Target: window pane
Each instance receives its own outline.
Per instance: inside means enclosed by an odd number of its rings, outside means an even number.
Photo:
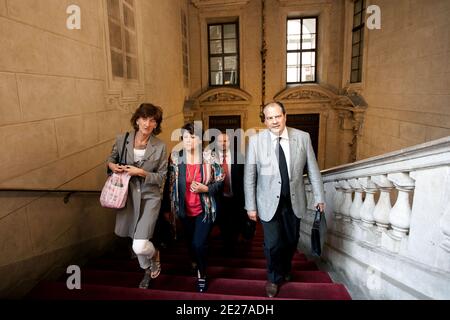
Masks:
[[[315,49],[315,46],[316,38],[315,34],[305,34],[307,35],[303,35],[302,42],[302,49],[306,50],[307,49]]]
[[[288,68],[291,67],[299,67],[300,65],[300,53],[288,53],[287,56],[287,64]]]
[[[287,82],[292,83],[300,82],[299,79],[299,68],[293,67],[288,67],[287,70]]]
[[[222,41],[220,40],[213,40],[215,41],[210,41],[210,53],[213,54],[221,54],[222,52]]]
[[[222,37],[222,32],[220,24],[219,26],[209,26],[209,34],[210,40],[217,39],[221,39]]]
[[[358,82],[358,71],[352,71],[351,74],[351,81],[352,83],[357,82]]]
[[[359,60],[359,58],[358,57],[354,57],[352,58],[351,69],[353,70],[358,69],[359,63],[358,64]]]
[[[234,39],[230,40],[224,40],[224,52],[227,53],[236,53],[237,51],[236,40]]]
[[[127,56],[126,61],[127,59],[127,78],[130,79],[138,79],[137,64],[137,60],[134,58]]]
[[[124,22],[126,26],[133,30],[135,30],[134,13],[133,11],[129,9],[126,5],[123,6],[124,12]]]
[[[315,81],[314,72],[315,67],[313,66],[302,66],[302,72],[301,70],[302,76],[302,82],[304,82]]]
[[[222,61],[222,57],[211,57],[210,60],[210,70],[213,71],[218,71],[223,70]]]
[[[353,25],[355,27],[360,25],[361,23],[361,13],[358,13],[358,14],[354,16],[354,20]]]
[[[109,29],[110,45],[111,47],[119,49],[122,49],[122,45],[121,30],[120,26],[113,22],[114,21],[109,20]]]
[[[362,0],[359,0],[355,2],[354,7],[354,13],[360,12],[362,9]]]
[[[354,46],[353,44],[352,51],[352,57],[358,56],[359,54],[359,44],[355,44]]]
[[[211,72],[210,74],[211,80],[210,78],[211,85],[222,85],[223,83],[222,79],[223,75],[221,71],[217,72]]]
[[[303,52],[302,55],[302,61],[301,61],[303,66],[314,66],[315,64],[315,53],[313,52]]]
[[[300,35],[298,34],[296,35],[288,35],[287,44],[287,50],[299,50],[300,48]]]
[[[129,32],[130,31],[125,31],[125,35],[126,51],[128,53],[137,54],[136,41],[134,34]]]
[[[108,0],[107,5],[108,15],[112,17],[117,20],[120,20],[120,13],[119,0]]]
[[[224,60],[225,68],[223,69],[228,70],[236,70],[237,68],[237,57],[225,57]]]
[[[291,19],[287,21],[287,35],[300,35],[300,29],[301,31],[300,23],[300,19]]]
[[[224,37],[225,39],[236,38],[236,25],[234,24],[227,24],[229,25],[224,25]]]
[[[113,76],[120,77],[122,78],[124,76],[123,71],[123,55],[111,50],[111,56],[112,72]]]
[[[360,58],[359,56],[358,67],[360,71],[361,74],[362,71],[362,60],[363,62],[362,56],[362,52]]]
[[[352,43],[354,44],[360,41],[360,38],[361,30],[356,30],[358,31],[353,32],[353,39]]]
[[[236,71],[225,71],[224,74],[224,84],[227,85],[232,85],[237,84],[237,82]]]
[[[303,22],[303,34],[317,33],[316,32],[316,19],[304,19]]]

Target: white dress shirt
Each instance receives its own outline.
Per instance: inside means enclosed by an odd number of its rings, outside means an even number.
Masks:
[[[286,127],[285,128],[281,135],[279,136],[278,136],[274,134],[270,131],[271,138],[275,152],[276,153],[277,152],[276,147],[277,149],[278,138],[281,137],[281,139],[280,143],[282,148],[285,155],[288,170],[288,174],[289,178],[291,177],[290,168],[290,151],[289,140],[288,131]]]

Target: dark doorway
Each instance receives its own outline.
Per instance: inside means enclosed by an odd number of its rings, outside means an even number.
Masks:
[[[209,128],[215,128],[221,131],[226,131],[226,129],[237,129],[241,128],[241,119],[239,115],[231,115],[227,116],[210,116],[209,119]]]
[[[235,130],[241,128],[241,117],[238,115],[230,115],[228,116],[210,116],[209,119],[209,129],[213,129],[213,128],[217,129],[222,132],[226,132],[227,129],[231,129]],[[211,143],[214,142],[215,138],[213,135],[210,140]]]
[[[292,127],[309,133],[311,138],[313,149],[317,159],[318,151],[319,130],[320,120],[320,114],[288,114],[286,123],[288,127]]]
[[[238,130],[236,129],[241,129],[241,116],[237,115],[228,115],[223,116],[209,116],[209,130],[214,128],[219,130],[222,132],[226,132],[227,129]],[[232,142],[233,147],[233,151],[239,150],[239,146],[240,140],[239,142],[236,135]],[[216,137],[212,136],[210,139],[209,143],[214,143]],[[236,159],[233,160],[236,161]]]

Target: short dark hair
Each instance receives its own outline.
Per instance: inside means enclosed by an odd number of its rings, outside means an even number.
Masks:
[[[188,122],[190,123],[186,123],[181,129],[183,135],[185,131],[189,132],[189,134],[194,135],[200,138],[201,142],[203,138],[203,129],[194,124],[194,122]]]
[[[136,110],[130,120],[131,124],[136,131],[140,129],[139,128],[136,122],[139,118],[153,118],[157,124],[156,128],[152,132],[155,136],[161,133],[162,129],[161,127],[161,123],[163,119],[163,113],[161,107],[153,105],[152,103],[142,103]]]
[[[283,114],[284,114],[285,116],[286,112],[284,105],[279,101],[273,101],[264,105],[261,110],[260,114],[261,122],[265,123],[264,122],[265,120],[265,116],[264,111],[266,108],[268,106],[272,104],[277,104],[281,109]]]

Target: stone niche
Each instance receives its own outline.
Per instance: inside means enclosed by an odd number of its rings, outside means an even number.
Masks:
[[[286,109],[287,114],[298,115],[305,114],[319,114],[319,127],[317,156],[319,165],[321,169],[330,167],[345,163],[356,161],[358,141],[362,133],[362,128],[364,115],[367,105],[363,98],[355,92],[347,92],[340,94],[333,89],[317,84],[289,87],[283,90],[274,97],[274,101],[279,101],[283,103]]]
[[[245,124],[247,117],[248,109],[252,100],[250,94],[238,88],[222,87],[208,90],[192,100],[187,100],[183,108],[185,122],[197,120],[202,120],[204,128],[204,130],[209,129],[209,116],[240,116],[242,129],[245,129]]]
[[[362,134],[364,115],[367,105],[363,98],[358,93],[346,91],[342,95],[332,89],[316,84],[285,88],[272,99],[281,102],[285,105],[287,113],[292,115],[311,114],[319,114],[319,129],[317,157],[320,168],[323,169],[345,163],[356,161],[358,141]],[[214,116],[240,116],[242,129],[246,130],[247,118],[250,109],[255,107],[251,96],[246,92],[238,88],[221,87],[208,90],[194,98],[185,101],[183,112],[185,122],[202,120],[204,130],[209,129],[209,117]]]

